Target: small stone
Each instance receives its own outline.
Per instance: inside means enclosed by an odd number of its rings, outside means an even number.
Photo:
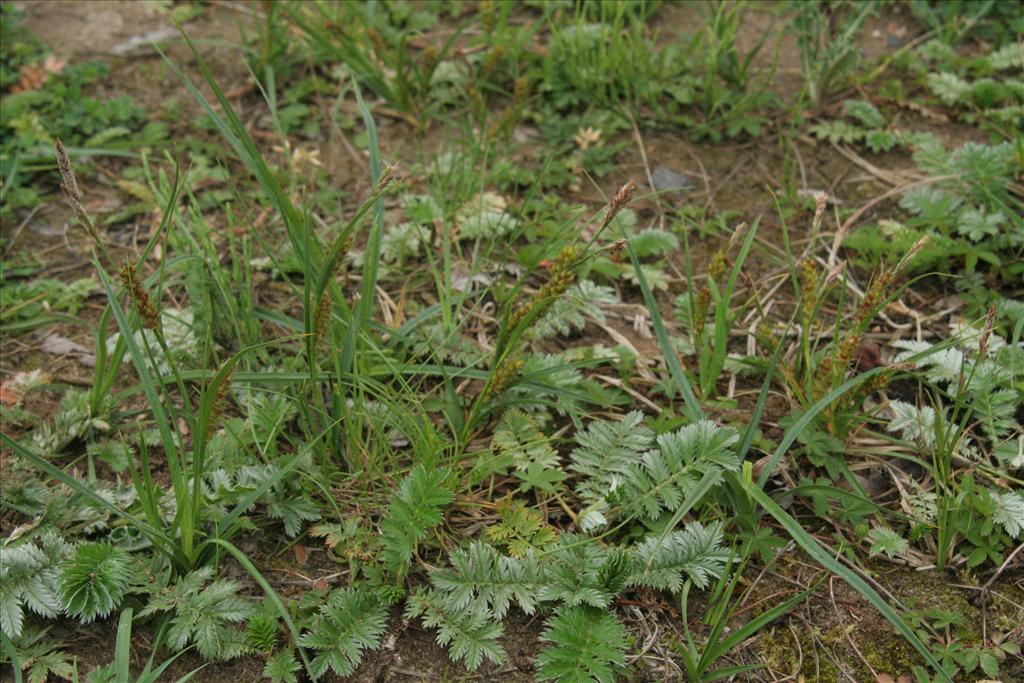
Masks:
[[[47,222],[40,222],[32,221],[27,226],[30,231],[38,235],[45,237],[52,237],[65,235],[67,225],[54,224]]]
[[[672,192],[679,191],[688,191],[695,188],[695,183],[686,176],[671,169],[661,166],[657,166],[652,173],[652,179],[655,190]]]
[[[63,336],[54,333],[47,336],[41,341],[41,347],[43,351],[50,354],[63,356],[73,353],[87,352],[87,348]]]

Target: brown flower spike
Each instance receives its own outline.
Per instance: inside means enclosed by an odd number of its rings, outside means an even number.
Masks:
[[[131,300],[134,304],[144,327],[148,329],[157,329],[160,322],[159,312],[145,288],[133,263],[125,263],[119,273],[119,277]]]

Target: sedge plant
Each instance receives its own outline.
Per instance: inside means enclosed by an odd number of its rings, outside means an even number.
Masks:
[[[726,472],[724,476],[734,496],[745,495],[748,509],[765,511],[778,522],[801,548],[826,569],[842,579],[860,594],[885,617],[940,677],[946,676],[940,664],[932,652],[900,615],[859,575],[836,559],[834,551],[825,547],[806,530],[764,490],[778,463],[809,425],[837,399],[879,375],[883,368],[875,368],[843,382],[813,404],[787,429],[782,439],[765,463],[760,476],[754,481],[752,462],[744,461],[740,472]],[[685,408],[695,422],[705,414],[697,400],[688,377],[678,360],[677,354],[669,338],[651,290],[644,277],[635,253],[627,242],[627,247],[655,330],[657,339],[672,379],[684,400]],[[767,392],[763,387],[758,403],[761,410],[767,397]],[[749,447],[748,438],[743,441]]]

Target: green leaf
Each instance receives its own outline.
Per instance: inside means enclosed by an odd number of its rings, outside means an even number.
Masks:
[[[484,532],[485,536],[494,543],[507,546],[509,554],[516,557],[523,557],[531,551],[542,550],[554,543],[558,536],[557,531],[547,523],[542,514],[529,508],[521,501],[513,499],[499,502],[496,509],[502,521],[488,527]]]
[[[319,511],[315,503],[303,495],[283,494],[279,496],[273,496],[266,510],[270,516],[283,521],[286,535],[292,539],[300,532],[303,521],[316,521],[320,519]]]
[[[36,655],[30,660],[27,679],[31,683],[46,683],[52,675],[65,680],[71,680],[74,671],[74,667],[70,655],[60,650],[55,650]]]
[[[0,584],[0,628],[5,636],[16,638],[21,635],[23,626],[23,614],[22,603],[15,591],[10,588]]]
[[[966,101],[971,89],[971,84],[952,73],[947,72],[929,73],[926,78],[927,88],[947,106]]]
[[[739,435],[734,428],[720,426],[709,420],[701,420],[693,424],[687,425],[674,432],[660,435],[657,439],[658,448],[644,453],[640,462],[628,468],[623,485],[623,503],[626,508],[650,519],[656,519],[663,510],[675,511],[697,487],[703,476],[708,473],[715,475],[740,469],[734,446],[739,442]]]
[[[362,660],[364,651],[379,648],[381,635],[386,631],[388,622],[388,609],[372,594],[358,588],[346,588],[333,591],[318,611],[309,629],[299,638],[298,645],[318,651],[311,663],[310,675],[317,680],[330,669],[340,676],[350,676]]]
[[[608,551],[592,539],[572,533],[563,533],[554,547],[550,549],[544,573],[544,581],[538,593],[538,598],[543,601],[560,601],[568,606],[585,605],[604,608],[610,604],[614,596],[606,588],[607,574],[601,572],[608,559]]]
[[[475,671],[486,658],[497,664],[503,663],[508,656],[499,641],[503,631],[501,624],[496,622],[493,615],[484,603],[472,603],[461,609],[454,609],[442,595],[434,591],[419,590],[408,598],[405,614],[407,618],[420,617],[425,626],[438,629],[436,639],[439,644],[449,648],[449,656],[454,661],[464,661],[467,670]]]
[[[989,492],[994,505],[994,511],[992,517],[993,522],[1001,526],[1013,539],[1019,539],[1024,531],[1024,491],[1011,491],[1001,492],[993,490]]]
[[[217,545],[228,551],[250,575],[263,591],[287,626],[294,642],[299,641],[299,633],[288,611],[277,594],[258,570],[252,563],[237,547],[222,539],[214,539],[210,542]],[[298,652],[306,669],[310,670],[310,664],[303,650],[299,648]]]
[[[451,473],[447,468],[428,469],[421,465],[412,470],[399,486],[399,490],[392,498],[388,513],[381,523],[382,538],[381,542],[384,547],[384,560],[389,570],[401,577],[408,571],[411,556],[420,541],[426,537],[429,529],[441,523],[443,516],[441,510],[455,498],[446,483]]]
[[[899,140],[898,136],[894,133],[889,131],[869,131],[866,135],[864,140],[869,149],[875,152],[880,152],[887,151],[895,147]]]
[[[555,493],[561,488],[561,484],[566,478],[566,474],[558,469],[548,469],[539,463],[531,463],[525,471],[516,472],[515,476],[521,481],[519,492],[528,492],[533,489],[550,494]]]
[[[61,608],[58,565],[72,549],[64,540],[51,529],[33,538],[24,538],[0,544],[0,628],[6,636],[13,640],[21,637],[24,624],[24,609],[28,608],[41,616],[52,618],[57,616]]]
[[[984,209],[980,207],[963,209],[958,216],[957,231],[974,242],[978,242],[987,237],[998,235],[1000,231],[1000,225],[1005,221],[1005,216],[1000,212],[986,213]]]
[[[550,645],[541,651],[537,659],[538,680],[556,680],[562,683],[612,683],[616,680],[615,667],[625,666],[626,630],[611,613],[606,611],[587,607],[570,607],[562,610],[548,621],[540,639]]]
[[[273,683],[297,683],[297,678],[296,673],[301,669],[301,665],[295,658],[294,653],[290,650],[280,650],[268,659],[263,670],[263,676],[268,679]]]
[[[60,583],[61,595],[68,614],[79,618],[82,623],[87,623],[98,617],[105,617],[118,607],[131,579],[130,559],[127,553],[106,543],[87,543],[78,546],[72,559],[63,563]]]
[[[675,531],[663,536],[650,536],[634,549],[633,570],[629,579],[629,584],[674,592],[680,591],[684,580],[689,580],[701,590],[707,586],[710,579],[718,579],[721,575],[729,556],[728,551],[721,547],[722,525],[718,521],[705,527],[698,522],[692,522],[683,531]]]
[[[513,601],[527,614],[531,614],[536,610],[538,590],[542,584],[541,571],[535,556],[531,553],[521,558],[503,556],[493,547],[483,543],[473,542],[468,550],[456,549],[449,556],[450,568],[439,568],[430,573],[431,584],[443,595],[453,611],[458,611],[478,602],[487,605],[496,619],[503,619]]]
[[[888,527],[880,526],[872,529],[868,534],[868,538],[871,542],[869,556],[875,556],[883,553],[890,558],[902,555],[908,551],[909,545],[908,541],[899,534]]]
[[[519,410],[512,409],[505,412],[495,429],[491,444],[500,454],[511,458],[516,469],[522,471],[529,469],[531,464],[537,464],[544,468],[557,467],[559,463],[558,454],[550,444],[549,439],[543,434],[537,421],[531,416]]]
[[[702,418],[704,414],[696,397],[693,392],[692,387],[680,363],[662,320],[659,308],[647,280],[638,256],[630,241],[627,240],[626,246],[634,269],[637,283],[640,288],[654,328],[659,347],[665,359],[673,379],[686,405],[686,413],[690,420],[695,421]]]
[[[855,142],[863,138],[865,134],[864,130],[847,122],[846,121],[825,121],[811,126],[810,130],[812,134],[819,138],[832,143],[850,143]]]
[[[593,503],[605,499],[617,479],[625,475],[632,466],[653,443],[654,434],[643,422],[643,414],[639,411],[631,411],[619,421],[593,420],[584,431],[577,432],[575,439],[578,446],[571,454],[570,470],[584,476],[576,485],[576,492],[586,503]]]
[[[630,239],[639,258],[644,258],[663,255],[679,249],[679,239],[671,233],[662,230],[650,228],[638,233]]]
[[[846,100],[843,104],[844,114],[855,119],[862,125],[868,128],[881,128],[885,123],[884,118],[874,105],[864,100]]]
[[[255,611],[250,601],[238,595],[240,584],[233,580],[221,579],[210,581],[213,575],[212,567],[204,567],[180,578],[173,585],[152,596],[149,603],[139,616],[165,611],[173,611],[168,632],[168,645],[175,650],[182,650],[191,642],[195,643],[201,655],[206,659],[227,660],[246,652],[248,648],[244,632],[233,625],[244,621]]]
[[[273,651],[277,641],[277,620],[271,615],[265,612],[258,612],[249,619],[246,628],[248,641],[255,650],[266,653]]]

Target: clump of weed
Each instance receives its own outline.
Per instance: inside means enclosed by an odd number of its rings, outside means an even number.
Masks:
[[[88,94],[91,87],[107,76],[107,66],[98,62],[67,65],[51,57],[43,61],[46,51],[40,44],[16,27],[17,11],[5,4],[4,9],[0,80],[4,103],[0,111],[0,130],[3,141],[0,147],[0,170],[5,178],[0,208],[6,219],[10,212],[36,205],[41,199],[33,185],[35,178],[53,168],[49,151],[54,139],[61,138],[74,148],[110,149],[131,144],[135,146],[153,144],[166,137],[166,126],[157,122],[146,123],[145,113],[127,96],[102,100]]]

